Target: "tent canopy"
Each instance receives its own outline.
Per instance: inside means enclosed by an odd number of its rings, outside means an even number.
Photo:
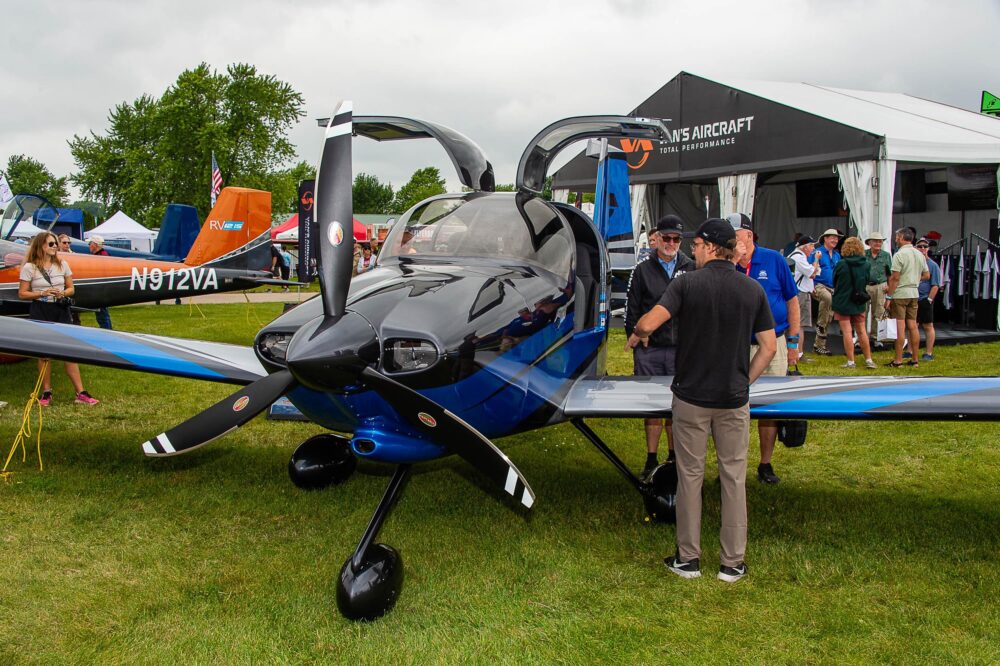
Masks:
[[[136,240],[143,239],[150,240],[155,238],[157,233],[141,225],[122,211],[118,211],[102,224],[84,234],[86,239],[93,235],[99,235],[106,239],[119,239]]]
[[[279,234],[286,232],[298,226],[298,215],[296,212],[284,222],[272,228],[270,232],[272,241],[274,241]]]
[[[276,233],[272,229],[272,241],[279,243],[285,243],[289,244],[298,243],[299,236],[298,221],[298,217],[296,213],[293,217],[296,223],[295,225],[289,225],[290,219],[275,229],[281,229],[288,225],[288,229]],[[356,219],[353,219],[353,234],[356,241],[363,242],[368,240],[368,231],[366,226]]]
[[[708,180],[737,173],[776,171],[879,159],[928,163],[1000,163],[1000,119],[903,94],[848,90],[803,83],[756,81],[713,81],[683,71],[629,113],[633,115],[666,119],[672,141],[658,146],[649,141],[621,141],[621,147],[628,153],[632,184]],[[593,189],[597,165],[581,153],[554,174],[553,188]]]

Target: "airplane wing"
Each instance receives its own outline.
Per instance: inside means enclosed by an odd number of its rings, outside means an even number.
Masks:
[[[894,376],[814,377],[762,377],[750,387],[751,417],[761,419],[920,420],[970,420],[991,421],[1000,420],[1000,377],[910,377]],[[672,377],[628,377],[580,378],[568,393],[562,409],[567,417],[670,417],[672,394],[670,388]]]
[[[25,356],[48,358],[150,373],[245,385],[267,376],[267,372],[260,363],[251,347],[151,335],[130,333],[80,326],[3,317],[0,321],[0,351]]]

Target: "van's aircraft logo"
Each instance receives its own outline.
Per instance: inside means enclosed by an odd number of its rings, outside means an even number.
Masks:
[[[301,203],[305,211],[311,211],[313,206],[314,200],[312,191],[305,191],[301,199]]]
[[[209,220],[209,228],[213,230],[230,231],[238,231],[242,230],[244,223],[243,221],[231,220],[229,221]]]
[[[196,268],[176,270],[172,268],[165,271],[159,268],[152,268],[144,267],[140,270],[137,266],[131,268],[130,290],[149,290],[153,291],[166,290],[175,290],[182,291],[206,289],[218,289],[218,280],[215,269]]]
[[[338,222],[334,222],[329,229],[328,238],[332,246],[337,247],[343,242],[344,236],[344,231],[342,225]]]
[[[622,150],[629,155],[628,159],[628,165],[630,169],[639,169],[645,164],[653,148],[652,140],[646,139],[634,139],[622,138],[620,141]],[[634,163],[636,158],[631,157],[635,153],[639,153],[638,162]]]

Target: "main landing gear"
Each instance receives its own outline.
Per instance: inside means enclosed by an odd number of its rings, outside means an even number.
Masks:
[[[658,466],[646,481],[641,481],[581,418],[573,418],[571,422],[623,475],[626,479],[642,496],[648,517],[652,522],[675,523],[676,514],[677,470],[672,460]]]

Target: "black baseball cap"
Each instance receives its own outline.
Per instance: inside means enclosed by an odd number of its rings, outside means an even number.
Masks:
[[[796,247],[801,247],[808,244],[814,244],[816,241],[808,235],[802,235],[796,242]]]
[[[712,218],[705,221],[696,231],[695,236],[700,238],[707,242],[715,244],[724,247],[728,247],[729,241],[735,240],[735,231],[728,220],[717,218]]]
[[[665,233],[672,232],[683,233],[683,222],[677,215],[669,214],[659,219],[656,225],[656,231],[659,233]]]
[[[726,220],[734,230],[738,229],[753,230],[752,221],[746,214],[740,213],[734,213],[727,216]]]

